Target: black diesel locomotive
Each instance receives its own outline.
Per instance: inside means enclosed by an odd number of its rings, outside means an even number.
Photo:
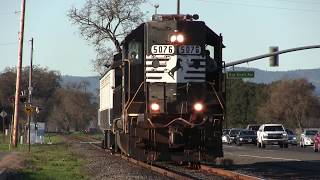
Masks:
[[[209,28],[201,21],[197,21],[198,15],[158,15],[153,16],[152,21],[144,23],[127,35],[122,43],[123,52],[114,56],[114,62],[100,80],[100,94],[99,127],[105,131],[104,147],[120,151],[124,154],[140,160],[150,161],[157,160],[192,161],[201,161],[210,157],[223,157],[221,137],[222,133],[222,124],[225,113],[225,93],[222,54],[222,36],[217,34]]]

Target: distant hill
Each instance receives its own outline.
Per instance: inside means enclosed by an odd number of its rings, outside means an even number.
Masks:
[[[86,77],[78,76],[74,76],[64,75],[66,76],[62,76],[62,80],[61,85],[64,86],[68,85],[70,83],[76,83],[78,84],[83,81],[89,82],[88,83],[87,91],[93,93],[95,95],[97,95],[99,87],[99,76],[90,76]]]
[[[309,69],[303,70],[283,71],[266,71],[258,69],[252,68],[246,68],[238,67],[234,69],[237,71],[254,71],[255,73],[255,77],[251,79],[247,79],[248,81],[258,83],[265,83],[267,84],[273,82],[273,81],[294,79],[303,78],[307,79],[310,82],[316,87],[315,91],[318,96],[320,96],[320,69]],[[230,70],[232,69],[227,69]]]
[[[245,79],[248,81],[256,83],[264,83],[268,84],[274,81],[280,80],[291,79],[304,78],[306,79],[313,84],[316,88],[316,93],[319,97],[320,95],[320,69],[295,70],[293,71],[266,71],[258,69],[252,68],[248,68],[236,67],[235,70],[238,71],[254,71],[255,73],[255,77],[251,79]],[[89,85],[87,90],[95,95],[97,95],[97,94],[99,87],[99,76],[91,76],[87,77],[75,76],[62,76],[62,86],[66,86],[69,83],[79,83],[82,81],[86,81],[90,84]],[[229,72],[232,69],[228,69]]]

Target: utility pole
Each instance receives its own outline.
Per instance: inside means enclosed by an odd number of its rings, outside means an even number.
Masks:
[[[20,89],[21,74],[23,49],[24,28],[25,10],[25,6],[26,0],[22,0],[21,3],[21,11],[20,24],[19,39],[18,56],[17,73],[16,82],[15,101],[14,117],[13,128],[12,143],[14,147],[17,147],[18,137],[18,127],[19,109]]]
[[[31,40],[31,56],[30,61],[29,78],[29,84],[28,88],[29,92],[28,103],[29,106],[32,106],[32,91],[33,89],[32,84],[32,80],[33,64],[33,37]],[[30,126],[32,119],[32,113],[28,114],[28,149],[30,153],[31,140],[30,142],[30,130],[31,132]]]
[[[180,15],[180,0],[177,0],[177,15]]]

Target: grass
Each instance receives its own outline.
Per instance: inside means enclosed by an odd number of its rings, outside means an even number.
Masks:
[[[92,137],[90,138],[100,139],[100,140],[104,139],[104,135],[103,133],[98,131],[99,132],[91,133],[77,132],[73,132],[72,135],[83,136]]]
[[[85,159],[79,155],[72,153],[70,147],[64,143],[61,136],[55,135],[50,135],[50,137],[52,144],[41,144],[31,145],[31,153],[28,152],[28,145],[21,145],[13,151],[19,151],[23,153],[25,157],[25,161],[26,167],[19,172],[19,176],[23,176],[23,179],[30,180],[68,180],[89,179],[86,173],[83,169],[82,165],[85,164]],[[8,145],[3,147],[2,142],[0,148],[1,149],[8,149]],[[49,138],[47,135],[45,138],[45,142],[48,142]]]

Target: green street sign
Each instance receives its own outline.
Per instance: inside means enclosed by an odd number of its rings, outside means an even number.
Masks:
[[[230,71],[228,72],[227,73],[227,78],[232,79],[248,78],[254,78],[254,71]]]

